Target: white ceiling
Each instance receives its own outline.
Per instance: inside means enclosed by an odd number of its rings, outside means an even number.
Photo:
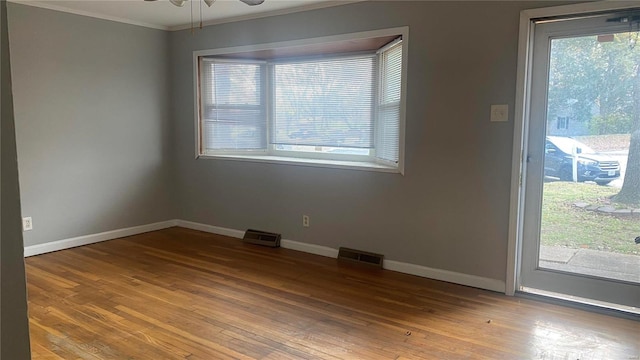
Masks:
[[[265,0],[263,4],[255,6],[249,6],[237,0],[217,0],[210,9],[200,0],[192,0],[182,7],[176,7],[167,0],[150,1],[136,0],[8,0],[12,2],[40,7],[111,20],[167,30],[178,30],[190,27],[192,10],[194,21],[198,24],[200,20],[200,6],[202,6],[202,18],[205,25],[234,21],[250,18],[254,18],[338,5],[363,0]]]

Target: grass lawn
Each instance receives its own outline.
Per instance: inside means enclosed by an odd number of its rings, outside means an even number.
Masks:
[[[577,202],[584,202],[595,205],[611,205],[617,208],[622,207],[614,203],[609,203],[609,197],[618,193],[619,189],[610,187],[587,183],[557,182],[546,182],[544,186],[544,193],[542,209],[541,245],[558,246],[573,248],[586,248],[626,254],[640,254],[640,245],[635,244],[634,239],[640,235],[640,216],[616,216],[577,208],[573,204]]]

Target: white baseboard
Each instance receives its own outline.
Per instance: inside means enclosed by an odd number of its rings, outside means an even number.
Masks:
[[[176,226],[241,239],[244,235],[244,231],[182,220],[177,219],[145,225],[110,231],[25,247],[24,253],[26,257],[114,239]],[[432,279],[444,281],[504,293],[507,285],[504,281],[444,270],[391,260],[384,260],[383,267],[385,269]],[[336,259],[339,251],[333,248],[290,240],[281,239],[281,247]]]
[[[432,268],[413,264],[390,260],[384,260],[383,267],[386,269],[399,272],[418,276],[447,282],[479,288],[504,293],[506,288],[506,285],[504,281],[467,274],[445,270]]]
[[[27,246],[24,249],[24,256],[27,257],[76,247],[119,238],[163,229],[176,226],[176,220],[169,220],[167,221],[138,226],[104,232],[55,241],[42,244]]]
[[[299,242],[291,240],[281,239],[281,247],[313,254],[328,257],[337,258],[338,254],[338,250],[328,247],[317,245]],[[226,228],[182,220],[176,220],[176,226],[178,226],[191,229],[241,239],[244,237],[244,231]]]
[[[281,247],[289,249],[332,258],[338,258],[338,250],[333,248],[318,245],[299,242],[291,240],[281,239]]]
[[[201,231],[225,236],[242,239],[244,236],[244,231],[226,228],[210,225],[188,221],[182,220],[175,220],[176,226],[187,228],[189,229]]]
[[[445,270],[437,269],[413,264],[390,260],[384,260],[382,268],[390,270],[412,275],[464,285],[504,293],[506,289],[506,284],[504,281],[472,275]],[[327,257],[333,258],[337,258],[339,250],[332,248],[318,245],[299,242],[291,240],[281,239],[281,247]],[[176,226],[237,238],[242,238],[244,235],[244,231],[203,224],[181,220],[176,220]]]

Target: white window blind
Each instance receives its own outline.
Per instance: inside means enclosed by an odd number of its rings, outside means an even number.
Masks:
[[[406,30],[398,28],[339,37],[320,44],[276,46],[272,48],[244,48],[221,51],[209,50],[197,51],[194,58],[197,74],[197,156],[233,158],[269,162],[310,164],[331,167],[364,168],[388,172],[404,172],[402,144],[404,105],[403,92],[406,75],[403,66],[404,45],[402,39]]]
[[[221,60],[202,58],[200,73],[201,89],[201,119],[202,146],[204,150],[253,150],[266,148],[266,116],[264,96],[263,64],[242,62],[230,62]]]
[[[398,162],[399,156],[400,103],[401,99],[402,50],[401,41],[382,51],[379,56],[380,60],[380,90],[378,100],[378,114],[376,138],[376,157],[383,160],[394,162]]]
[[[373,129],[375,56],[366,56],[311,60],[301,62],[275,63],[273,67],[274,98],[271,143],[276,144],[355,148],[374,148]]]

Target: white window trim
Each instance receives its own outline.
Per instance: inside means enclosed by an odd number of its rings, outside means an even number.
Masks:
[[[401,27],[329,36],[280,42],[233,47],[193,51],[193,58],[194,102],[195,148],[195,159],[219,159],[271,163],[345,169],[363,170],[404,174],[405,136],[406,93],[409,33],[409,27]],[[379,160],[375,158],[374,150],[365,160],[360,155],[356,158],[346,155],[336,159],[323,159],[321,154],[315,154],[303,157],[301,152],[297,157],[294,153],[278,151],[278,156],[267,150],[257,150],[250,153],[246,151],[230,151],[226,153],[202,154],[201,150],[200,115],[200,105],[199,90],[200,86],[199,69],[199,58],[202,57],[273,49],[318,44],[357,39],[362,39],[387,36],[391,35],[401,35],[403,40],[403,48],[401,82],[400,120],[399,137],[399,151],[397,164]]]
[[[518,50],[517,77],[512,158],[512,169],[510,203],[505,294],[513,296],[520,285],[519,280],[520,257],[521,245],[523,238],[522,231],[523,193],[526,183],[526,162],[527,137],[529,112],[527,99],[530,93],[531,69],[530,57],[531,43],[535,29],[531,20],[542,18],[561,16],[570,16],[632,8],[636,8],[638,4],[637,0],[632,1],[600,1],[526,10],[522,11],[520,15]]]

